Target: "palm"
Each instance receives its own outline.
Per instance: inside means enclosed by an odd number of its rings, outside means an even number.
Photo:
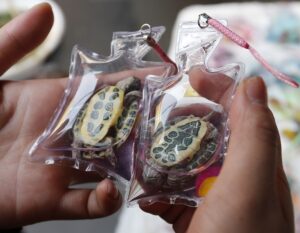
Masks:
[[[106,216],[116,211],[121,206],[121,197],[111,181],[105,180],[100,182],[95,190],[69,189],[70,184],[93,179],[100,179],[93,174],[85,175],[69,168],[46,166],[28,161],[28,152],[30,147],[46,126],[54,111],[63,92],[66,79],[59,80],[46,80],[15,82],[0,82],[0,181],[3,186],[0,197],[0,228],[9,228],[44,220],[78,218],[90,218]],[[0,74],[4,73],[8,68],[42,42],[50,31],[53,21],[53,14],[49,4],[41,4],[22,14],[0,29]]]
[[[0,138],[1,143],[0,152],[1,157],[0,170],[0,176],[4,183],[7,183],[8,187],[3,190],[9,193],[2,194],[0,198],[6,197],[5,201],[9,206],[13,206],[16,208],[10,208],[11,214],[16,215],[18,220],[26,222],[33,214],[44,218],[48,218],[47,214],[51,214],[59,204],[58,202],[66,192],[66,187],[71,181],[73,171],[64,169],[58,167],[42,166],[39,164],[33,164],[28,161],[28,148],[41,133],[46,126],[63,92],[63,84],[62,80],[44,81],[28,81],[20,83],[2,83],[1,87],[3,92],[2,101],[2,106]],[[38,212],[43,210],[43,214]]]
[[[0,168],[0,176],[3,184],[6,184],[0,197],[0,204],[4,214],[1,218],[0,222],[0,226],[23,225],[39,221],[51,219],[74,218],[89,218],[109,215],[118,209],[121,201],[119,195],[115,198],[111,197],[107,192],[107,181],[103,182],[98,185],[97,190],[74,190],[67,188],[70,184],[82,181],[100,179],[94,174],[84,174],[67,167],[50,166],[29,162],[28,155],[29,148],[46,127],[63,93],[65,83],[67,79],[47,80],[16,82],[1,82],[2,96],[2,100],[0,138],[1,143],[0,150],[1,159]]]

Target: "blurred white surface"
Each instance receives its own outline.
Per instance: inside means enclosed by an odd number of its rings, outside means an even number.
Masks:
[[[132,207],[128,208],[123,208],[121,212],[118,224],[115,233],[174,233],[173,229],[171,225],[163,221],[160,217],[145,213],[138,207]]]

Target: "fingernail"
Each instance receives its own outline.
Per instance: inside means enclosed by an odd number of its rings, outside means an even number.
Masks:
[[[254,77],[250,78],[245,81],[245,85],[246,93],[250,101],[254,103],[257,103],[266,105],[267,103],[267,94],[266,87],[262,78],[258,77]]]
[[[118,190],[113,183],[114,182],[107,182],[107,192],[109,196],[111,196],[112,199],[118,199],[119,195],[119,191]]]

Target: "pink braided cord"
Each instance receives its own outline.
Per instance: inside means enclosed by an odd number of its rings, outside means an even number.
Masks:
[[[300,87],[299,86],[299,84],[290,77],[285,74],[282,73],[276,69],[271,66],[252,46],[250,46],[249,49],[251,53],[255,58],[258,61],[264,66],[266,70],[267,70],[277,78],[282,81],[296,88]]]
[[[223,34],[235,43],[244,48],[249,50],[256,60],[267,70],[272,74],[278,79],[294,87],[298,88],[299,84],[290,77],[285,74],[282,73],[274,68],[247,42],[240,36],[235,33],[218,21],[214,19],[210,18],[208,20],[208,24],[210,25]]]
[[[234,42],[242,47],[247,49],[249,48],[249,44],[241,37],[235,33],[218,21],[214,19],[210,18],[208,21],[208,25],[209,24],[217,30],[223,34]]]

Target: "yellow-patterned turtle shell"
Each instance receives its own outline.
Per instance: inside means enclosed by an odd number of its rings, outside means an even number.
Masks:
[[[153,139],[150,147],[149,148],[149,157],[147,157],[147,162],[143,168],[142,176],[144,183],[156,188],[159,190],[163,189],[178,190],[178,188],[184,189],[189,187],[193,187],[195,182],[196,173],[188,173],[193,170],[204,166],[212,160],[216,153],[218,147],[219,133],[217,128],[210,122],[202,118],[191,115],[189,116],[179,116],[167,122],[164,126],[157,127],[157,129],[153,135]]]
[[[207,123],[198,117],[190,116],[176,122],[165,127],[164,130],[159,130],[158,136],[157,134],[152,144],[150,155],[159,165],[167,167],[171,167],[180,163],[184,161],[188,161],[192,160],[197,151],[199,151],[201,142],[203,138],[207,132]]]
[[[110,127],[114,125],[120,116],[123,108],[124,90],[121,89],[115,86],[110,86],[101,90],[92,97],[88,103],[86,109],[85,113],[83,117],[82,123],[79,129],[80,135],[80,139],[84,144],[95,145],[100,141],[104,139],[107,134]]]
[[[88,158],[88,159],[109,156],[105,149],[109,145],[119,146],[126,141],[134,125],[139,108],[139,100],[141,97],[141,83],[139,79],[132,77],[130,77],[119,82],[114,86],[108,86],[100,90],[92,96],[79,113],[73,128],[74,141],[78,144],[78,143],[87,148],[99,147],[103,147],[104,150],[100,152],[94,151],[96,152],[91,151],[88,153],[82,153],[83,157]]]

